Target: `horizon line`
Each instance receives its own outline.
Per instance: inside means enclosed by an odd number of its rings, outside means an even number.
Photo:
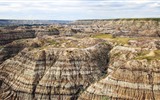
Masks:
[[[39,20],[48,21],[46,20],[50,21],[48,20],[54,21],[52,20],[59,21],[70,21],[83,20],[102,20],[109,19],[107,20],[112,19],[150,19],[155,18],[156,19],[160,18],[160,17],[125,17],[123,18],[91,18],[77,19],[72,19],[74,20],[70,19],[22,19],[16,18],[18,19],[12,18],[14,19],[10,18],[0,18],[0,20],[37,20],[37,21]]]

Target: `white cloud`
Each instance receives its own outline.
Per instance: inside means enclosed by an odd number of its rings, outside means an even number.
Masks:
[[[150,4],[150,7],[156,8],[160,8],[160,3],[152,3],[154,4]]]
[[[29,18],[42,18],[41,16],[43,16],[43,18],[49,18],[55,19],[62,18],[78,19],[87,18],[96,18],[123,17],[130,17],[134,15],[135,16],[140,17],[138,16],[146,17],[150,15],[153,15],[157,17],[160,12],[160,5],[158,1],[148,0],[55,0],[11,0],[0,0],[0,18],[3,18],[7,16],[12,18],[11,14],[14,14],[14,17],[19,16],[16,18],[24,18],[22,17]],[[152,10],[152,12],[147,12],[145,11],[150,11],[148,10]]]
[[[35,2],[13,2],[7,3],[9,2],[2,2],[7,4],[3,5],[2,3],[0,7],[0,12],[5,11],[17,11],[32,10],[44,10],[48,11],[63,10],[61,9],[66,10],[79,8],[77,7],[79,3],[80,2],[76,1],[70,2],[72,1],[58,0],[60,1],[52,2],[37,2],[39,3]]]

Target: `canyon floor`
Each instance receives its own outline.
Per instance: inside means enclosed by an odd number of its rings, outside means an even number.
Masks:
[[[159,100],[160,98],[160,19],[115,19],[113,20],[80,20],[64,24],[38,25],[24,26],[26,25],[2,26],[0,28],[0,100]]]

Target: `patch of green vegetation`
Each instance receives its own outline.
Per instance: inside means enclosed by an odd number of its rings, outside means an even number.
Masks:
[[[112,39],[114,37],[110,34],[98,34],[96,35],[91,36],[94,38],[108,38]]]
[[[113,54],[113,57],[118,57],[122,54],[118,52],[118,53]]]
[[[48,39],[44,40],[46,39],[42,40],[44,39],[40,40],[41,44],[42,45],[38,47],[38,49],[40,49],[41,50],[46,48],[51,45],[55,47],[59,46],[60,43],[55,40],[51,39]],[[37,48],[36,48],[36,49],[37,49]]]
[[[51,44],[49,45],[58,45],[59,43],[54,40],[50,40],[46,41]]]
[[[148,61],[155,60],[160,60],[160,50],[155,50],[153,51],[144,51],[138,54],[138,56],[134,59],[140,60],[147,59]]]
[[[0,46],[0,50],[1,49],[5,46]]]
[[[65,48],[85,48],[88,46],[84,46],[86,45],[80,43],[76,40],[72,41],[73,40],[67,40],[63,39],[55,40],[51,39],[47,39],[45,40],[41,40],[42,46],[41,46],[37,49],[41,49],[41,50],[51,46],[57,48],[62,48],[60,47]]]
[[[123,37],[117,37],[113,39],[115,40],[114,41],[120,44],[128,44],[128,41],[132,39],[133,38]]]
[[[128,43],[129,40],[133,40],[133,38],[125,37],[113,37],[112,34],[99,34],[91,36],[94,38],[108,39],[112,40],[112,41],[117,43],[120,44],[128,44]]]
[[[103,42],[100,44],[104,45],[108,45],[108,43],[107,42]]]
[[[109,97],[105,96],[104,98],[103,96],[101,100],[110,100]]]

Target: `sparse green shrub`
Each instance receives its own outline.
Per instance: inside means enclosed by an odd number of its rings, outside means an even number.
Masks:
[[[151,52],[154,52],[154,55],[147,55],[152,51],[144,51],[138,54],[136,58],[134,59],[141,60],[145,59],[149,61],[154,60],[160,60],[160,50],[155,50]]]
[[[0,46],[0,50],[1,49],[5,46]]]
[[[133,40],[135,38],[123,37],[115,37],[111,34],[99,34],[91,36],[94,38],[108,39],[109,39],[113,41],[113,42],[117,42],[119,44],[128,44],[129,39],[130,40]]]
[[[109,97],[105,96],[104,98],[103,96],[101,100],[110,100]]]
[[[113,38],[111,34],[98,34],[96,35],[91,36],[94,38]]]

